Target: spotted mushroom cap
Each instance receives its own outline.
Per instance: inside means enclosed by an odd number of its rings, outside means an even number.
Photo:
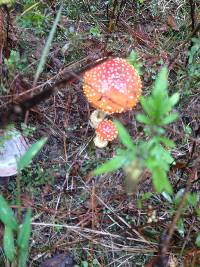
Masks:
[[[108,114],[116,113],[120,113],[128,110],[133,108],[136,104],[141,93],[141,89],[142,85],[140,77],[134,67],[128,63],[125,59],[119,58],[114,58],[107,61],[103,63],[98,65],[90,70],[86,71],[83,78],[83,90],[88,100],[94,107],[99,109]]]
[[[99,123],[99,124],[96,129],[96,133],[97,137],[99,137],[101,140],[106,141],[112,141],[117,138],[118,133],[116,127],[112,121],[106,119]]]

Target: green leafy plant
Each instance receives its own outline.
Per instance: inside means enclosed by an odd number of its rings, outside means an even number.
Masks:
[[[0,219],[4,226],[3,246],[5,255],[8,261],[12,263],[12,266],[21,267],[25,267],[28,256],[28,244],[30,236],[31,230],[31,210],[29,209],[26,214],[24,222],[20,225],[17,221],[17,220],[12,210],[9,206],[5,199],[0,194]]]
[[[200,62],[199,58],[200,54],[200,40],[197,38],[193,38],[192,40],[193,44],[189,52],[188,53],[189,58],[188,61],[188,70],[192,79],[193,78],[199,79],[200,77]]]
[[[11,51],[10,55],[8,59],[4,59],[4,62],[8,69],[11,75],[13,75],[14,74],[16,70],[23,70],[26,64],[26,59],[24,59],[20,58],[19,52],[15,51],[16,50],[11,50]]]
[[[13,125],[11,124],[7,126],[4,134],[0,136],[0,148],[3,147],[4,143],[9,140],[13,138],[12,137],[17,133],[15,132],[13,132]]]
[[[90,34],[95,37],[100,37],[101,33],[99,27],[97,26],[93,27],[91,27],[90,30]]]
[[[23,170],[23,171],[20,176],[20,178],[21,194],[25,193],[24,192],[29,194],[31,198],[40,197],[42,188],[46,185],[53,186],[55,182],[55,177],[54,175],[56,167],[54,166],[53,165],[51,169],[44,169],[39,163],[35,162],[32,164]],[[16,191],[16,185],[15,181],[10,181],[9,185],[8,186],[9,191],[11,192],[13,196],[16,196],[17,192]]]
[[[182,214],[178,221],[177,226],[177,230],[182,237],[184,237],[185,233],[185,229],[186,229],[184,221],[184,215],[188,215],[188,212],[191,212],[192,209],[195,213],[199,212],[197,211],[198,207],[199,199],[200,196],[196,193],[194,193],[188,192],[186,198],[186,199],[182,213]],[[175,214],[176,213],[181,200],[184,193],[185,188],[181,188],[174,196],[171,196],[165,192],[162,193],[162,195],[169,205],[169,211],[171,214]]]
[[[141,71],[141,69],[143,65],[144,64],[140,61],[139,61],[137,52],[133,50],[132,50],[128,57],[127,58],[128,63],[134,66],[134,67],[138,72],[139,74],[143,73]]]
[[[24,28],[29,28],[33,30],[36,34],[40,35],[44,33],[46,29],[45,25],[48,25],[47,20],[48,22],[48,17],[46,13],[45,15],[45,9],[47,5],[44,2],[32,0],[27,0],[29,1],[23,1],[23,11],[21,15],[17,17],[17,20],[20,26]]]
[[[198,89],[200,85],[200,42],[199,38],[192,38],[192,46],[190,50],[188,52],[188,56],[187,67],[179,72],[180,78],[178,78],[184,81],[184,82],[182,85],[182,94],[186,96],[191,95],[192,92],[198,91]]]
[[[188,59],[187,74],[188,80],[186,84],[186,86],[190,91],[190,88],[193,88],[193,91],[195,88],[199,88],[200,82],[200,42],[199,38],[193,38],[192,40],[193,44],[191,48],[188,53]]]
[[[23,132],[23,136],[24,135],[27,137],[33,137],[33,135],[36,129],[36,127],[30,125],[24,124],[26,123],[21,123],[21,128]]]
[[[197,236],[196,241],[195,242],[198,247],[200,247],[200,232]]]
[[[19,209],[18,210],[18,215],[15,215],[13,211],[7,202],[1,194],[0,197],[0,220],[4,226],[3,247],[6,258],[11,264],[12,262],[12,267],[25,267],[28,257],[29,245],[29,241],[31,233],[31,211],[29,208],[21,224],[19,218],[21,214],[20,202],[19,198],[20,192],[19,187],[17,185],[18,194],[18,198],[17,200]],[[20,180],[20,172],[26,167],[30,164],[33,158],[41,149],[45,143],[47,139],[43,138],[32,145],[19,161],[18,166],[19,173],[17,179],[17,183],[19,186]]]
[[[171,96],[168,95],[167,67],[163,67],[156,80],[151,95],[147,97],[141,97],[140,100],[144,113],[136,115],[137,120],[141,123],[145,125],[144,131],[146,136],[146,140],[141,140],[136,144],[135,144],[125,128],[124,128],[120,122],[115,121],[115,123],[119,133],[119,138],[125,149],[118,149],[115,157],[105,163],[101,166],[96,168],[93,173],[97,175],[110,172],[122,168],[126,172],[127,187],[130,191],[130,193],[136,189],[136,186],[143,174],[146,170],[150,171],[152,176],[152,181],[156,192],[160,193],[164,191],[171,195],[173,191],[167,175],[170,166],[174,160],[169,151],[175,146],[174,142],[167,138],[164,126],[168,125],[178,118],[178,114],[171,111],[179,99],[179,95],[176,93]]]

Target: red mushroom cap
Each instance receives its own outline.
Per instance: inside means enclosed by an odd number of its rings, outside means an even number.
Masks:
[[[142,85],[140,77],[134,67],[128,63],[125,59],[119,58],[114,58],[107,61],[99,65],[88,71],[84,74],[83,83],[83,90],[88,100],[94,107],[99,109],[106,113],[110,114],[115,112],[120,113],[129,110],[135,106],[141,93],[141,89]]]
[[[102,120],[104,121],[100,122],[96,129],[96,134],[101,140],[106,141],[112,141],[116,138],[118,134],[115,124],[110,120]]]

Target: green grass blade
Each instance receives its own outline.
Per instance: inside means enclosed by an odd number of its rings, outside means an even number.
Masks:
[[[135,147],[131,137],[130,136],[128,132],[125,128],[119,121],[115,120],[114,123],[116,125],[118,132],[118,133],[120,140],[124,146],[128,148],[128,149],[132,149],[132,151]]]
[[[155,84],[152,92],[152,96],[162,100],[163,98],[163,97],[167,96],[168,79],[168,72],[167,67],[163,67],[159,73],[155,82]]]
[[[168,193],[170,195],[172,195],[173,191],[172,187],[166,174],[164,170],[159,167],[156,168],[155,167],[152,173],[152,179],[154,187],[158,193],[162,193],[164,191]]]
[[[43,138],[39,140],[33,144],[32,145],[27,151],[21,158],[18,163],[18,170],[20,171],[22,170],[30,164],[32,160],[41,149],[43,147],[47,140],[47,138]]]
[[[5,254],[8,260],[11,262],[13,261],[15,257],[15,253],[14,238],[13,232],[11,228],[7,226],[5,226],[3,241],[3,246]]]
[[[29,209],[27,213],[23,224],[21,228],[20,229],[17,241],[18,246],[22,249],[24,250],[24,249],[28,248],[28,245],[31,232],[31,210]]]
[[[46,61],[50,48],[55,32],[59,21],[61,16],[62,7],[62,5],[58,11],[56,18],[53,25],[46,42],[41,58],[36,72],[34,80],[34,84],[36,83],[39,77],[42,72],[45,65]]]
[[[0,221],[2,221],[5,226],[7,226],[13,230],[16,230],[18,226],[17,222],[14,216],[14,214],[12,210],[9,206],[1,194],[0,197]]]
[[[26,265],[28,258],[28,248],[27,248],[23,250],[21,249],[19,253],[19,258],[18,265],[16,266],[21,267],[26,267]]]
[[[99,175],[110,172],[115,171],[123,166],[127,159],[125,155],[119,155],[109,160],[105,163],[99,167],[96,168],[92,173],[95,175]]]

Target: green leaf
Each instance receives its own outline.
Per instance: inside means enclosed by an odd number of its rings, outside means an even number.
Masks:
[[[174,94],[169,98],[170,102],[170,103],[172,107],[178,103],[179,99],[179,95],[180,94],[176,93]]]
[[[87,261],[82,261],[81,263],[82,267],[88,267],[89,265]]]
[[[18,246],[22,249],[26,249],[28,246],[29,241],[31,232],[31,210],[29,209],[27,213],[23,224],[21,228],[20,229],[17,241]]]
[[[36,83],[39,77],[42,72],[45,65],[46,61],[50,48],[55,32],[59,21],[61,16],[62,6],[61,6],[57,13],[57,15],[51,30],[50,32],[47,40],[43,51],[41,57],[37,70],[35,75],[34,82],[35,83]]]
[[[140,97],[140,102],[144,111],[148,116],[141,114],[137,115],[137,120],[145,124],[153,126],[159,126],[171,123],[172,122],[177,119],[178,115],[179,114],[170,114],[168,113],[172,111],[172,107],[178,102],[179,98],[179,94],[177,93],[173,94],[170,98],[168,95],[167,86],[168,88],[168,71],[166,67],[163,67],[158,75],[153,88],[151,95],[145,98],[144,97]]]
[[[152,93],[153,96],[157,98],[155,99],[164,99],[162,98],[167,96],[168,79],[167,81],[168,76],[168,72],[167,67],[163,67],[158,75],[157,79],[156,79],[154,87]]]
[[[3,225],[7,226],[13,230],[16,230],[18,226],[18,225],[13,212],[11,208],[10,208],[5,200],[1,194],[0,196],[0,220],[5,224]]]
[[[28,248],[23,250],[21,249],[20,248],[19,256],[18,267],[26,267],[26,265],[28,258]]]
[[[138,56],[136,51],[132,50],[127,58],[128,63],[132,65],[137,61]]]
[[[135,149],[135,147],[131,137],[130,136],[128,132],[125,128],[119,121],[115,120],[114,123],[116,125],[118,132],[119,137],[123,145],[127,147],[129,149],[133,149],[131,150]]]
[[[15,253],[14,238],[13,232],[11,228],[7,226],[5,226],[3,241],[3,246],[5,254],[9,261],[11,262],[13,261],[15,257]]]
[[[106,173],[115,171],[122,167],[127,161],[127,156],[125,155],[120,155],[116,156],[105,163],[99,167],[96,168],[93,172],[94,175],[98,175]]]
[[[152,178],[153,184],[155,188],[155,189],[158,193],[162,193],[164,191],[171,195],[173,192],[172,187],[169,181],[165,171],[162,169],[158,167],[156,168],[154,168],[152,172]]]
[[[43,147],[47,140],[47,138],[43,138],[39,140],[33,144],[32,145],[27,151],[20,159],[18,163],[18,170],[20,171],[22,170],[30,164],[32,160],[41,149]]]
[[[173,113],[169,115],[162,120],[162,125],[170,124],[171,123],[176,120],[177,120],[178,116],[179,116],[178,113]]]
[[[163,148],[164,147],[157,142],[157,137],[153,137],[147,144],[146,147],[148,148],[149,152],[149,154],[146,160],[146,163],[147,167],[153,171],[153,169],[159,167],[166,172],[166,171],[170,170],[169,169],[170,164],[172,164],[174,160],[171,155],[170,152]]]
[[[165,137],[158,137],[158,140],[166,146],[172,148],[174,148],[176,146],[174,142],[169,139]]]
[[[101,33],[99,27],[97,26],[95,27],[90,28],[90,34],[96,37],[100,37]]]
[[[134,67],[140,75],[141,73],[141,67],[143,66],[142,61],[141,63],[138,59],[138,56],[136,51],[132,50],[130,54],[129,55],[126,60],[127,60],[127,61],[130,65],[134,66]]]
[[[200,246],[200,233],[198,233],[195,243],[199,248]]]
[[[188,205],[193,205],[191,206],[196,207],[198,202],[198,195],[195,193],[188,193],[187,198],[186,196],[187,202],[190,204]]]
[[[152,98],[150,97],[144,98],[142,95],[140,98],[140,102],[144,111],[147,113],[150,118],[154,115],[154,110],[155,108],[153,103],[152,105]]]
[[[143,114],[137,114],[136,117],[137,121],[140,121],[138,122],[143,123],[147,125],[151,125],[151,121],[148,117]]]
[[[169,151],[165,149],[164,149],[162,145],[158,146],[158,151],[159,151],[158,153],[163,161],[164,164],[164,161],[168,165],[166,169],[167,171],[169,168],[169,164],[171,164],[175,161],[174,160]],[[159,157],[158,159],[158,164],[159,162]]]
[[[184,227],[184,222],[182,218],[180,218],[177,223],[177,230],[182,237],[184,237],[185,230]]]

